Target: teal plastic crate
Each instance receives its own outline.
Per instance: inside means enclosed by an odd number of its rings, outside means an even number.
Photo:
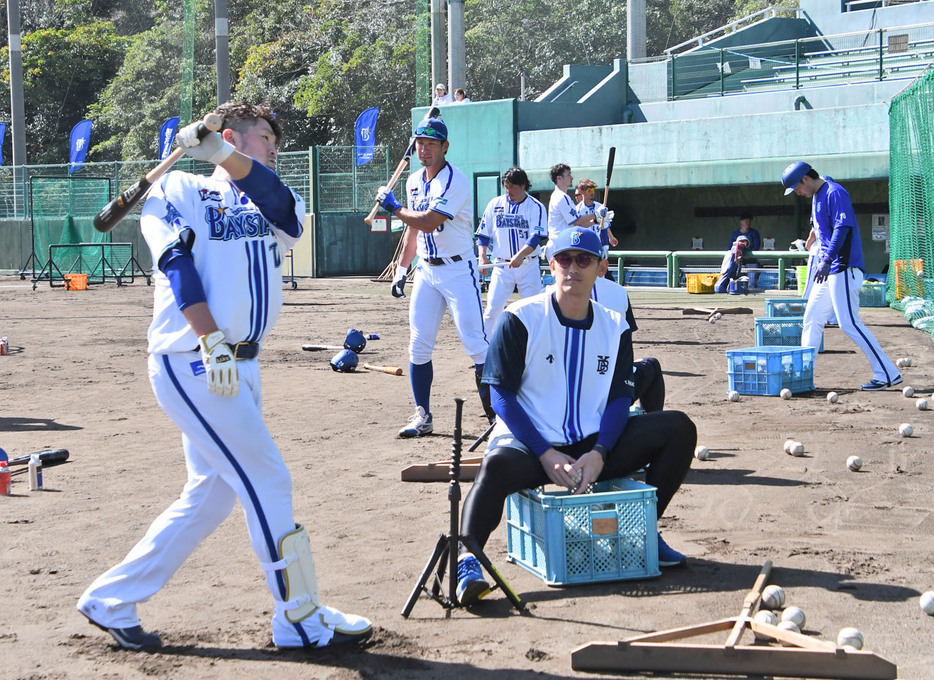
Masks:
[[[755,395],[778,396],[783,388],[787,388],[793,393],[810,391],[814,389],[813,374],[815,352],[813,347],[766,347],[760,346],[726,351],[728,369],[729,389],[747,395]]]
[[[793,347],[800,347],[803,331],[803,315],[794,317],[760,317],[755,319],[755,337],[756,345],[762,347],[770,346]],[[822,335],[819,352],[824,352],[824,340]]]
[[[859,293],[859,301],[860,307],[887,307],[886,296],[886,286],[884,283],[864,282]]]
[[[767,317],[803,317],[804,312],[807,300],[800,298],[772,298],[765,300],[765,313]]]
[[[572,495],[567,490],[550,493],[531,489],[509,495],[505,505],[508,559],[544,580],[548,585],[559,586],[646,578],[659,576],[656,516],[656,488],[627,478],[595,483],[591,493]]]

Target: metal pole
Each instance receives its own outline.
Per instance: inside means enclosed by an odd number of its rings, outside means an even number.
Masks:
[[[226,0],[215,0],[215,25],[216,47],[216,70],[217,102],[218,106],[230,100],[230,74],[229,51],[228,15]]]
[[[455,89],[464,87],[466,83],[465,29],[465,5],[464,0],[449,0],[448,5],[448,68],[449,78],[448,87],[452,96]]]
[[[526,84],[526,73],[520,73],[520,100],[523,101],[525,100]]]
[[[22,48],[20,14],[20,0],[8,0],[7,5],[9,55],[10,69],[11,123],[12,131],[14,216],[25,214],[25,197],[24,168],[26,164],[25,121],[23,87]],[[18,185],[22,191],[23,203],[21,206],[17,189]]]
[[[443,12],[442,0],[431,0],[431,74],[431,101],[434,97],[434,88],[439,83],[444,82],[446,71],[445,36],[445,22]]]

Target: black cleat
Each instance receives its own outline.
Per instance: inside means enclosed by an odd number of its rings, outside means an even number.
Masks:
[[[133,651],[137,651],[154,652],[161,648],[162,644],[161,638],[157,634],[144,631],[139,625],[128,628],[109,628],[97,623],[87,616],[89,623],[110,634],[121,647]]]

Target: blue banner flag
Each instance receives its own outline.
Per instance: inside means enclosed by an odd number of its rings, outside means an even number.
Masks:
[[[75,125],[71,133],[70,142],[70,162],[69,173],[71,174],[82,167],[87,153],[91,131],[92,123],[90,119],[81,121]]]
[[[374,154],[375,138],[375,130],[379,109],[378,107],[373,107],[360,114],[356,121],[355,125],[356,165],[358,166],[366,164],[372,160]]]
[[[159,136],[160,160],[163,160],[171,153],[172,147],[179,123],[179,116],[168,118],[163,124]]]
[[[2,145],[5,140],[6,123],[0,123],[0,165],[4,164],[3,163]]]

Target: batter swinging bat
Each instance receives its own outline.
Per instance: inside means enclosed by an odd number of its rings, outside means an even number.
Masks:
[[[615,147],[610,147],[608,155],[606,174],[605,189],[603,199],[603,206],[607,208],[607,202],[615,157],[616,149]],[[604,228],[604,224],[605,218],[600,218],[600,230]]]
[[[93,224],[96,230],[102,233],[107,233],[113,230],[130,212],[148,191],[152,184],[158,181],[184,154],[183,149],[179,147],[144,176],[106,205],[93,219]],[[219,130],[224,120],[217,114],[211,113],[206,115],[199,125],[198,130],[199,139],[205,137],[209,132]]]
[[[303,344],[301,348],[305,351],[313,351],[336,350],[341,350],[346,349],[342,346],[319,345],[315,344]]]
[[[386,366],[381,366],[364,363],[363,367],[368,370],[382,372],[392,375],[401,376],[403,373],[402,368],[398,367]]]
[[[407,167],[409,160],[415,148],[415,138],[413,136],[408,147],[390,179],[386,185],[391,188],[394,187]],[[377,201],[368,215],[363,219],[366,224],[371,225],[376,214],[381,207]],[[437,118],[440,114],[440,110],[436,107],[432,107],[425,118]]]

